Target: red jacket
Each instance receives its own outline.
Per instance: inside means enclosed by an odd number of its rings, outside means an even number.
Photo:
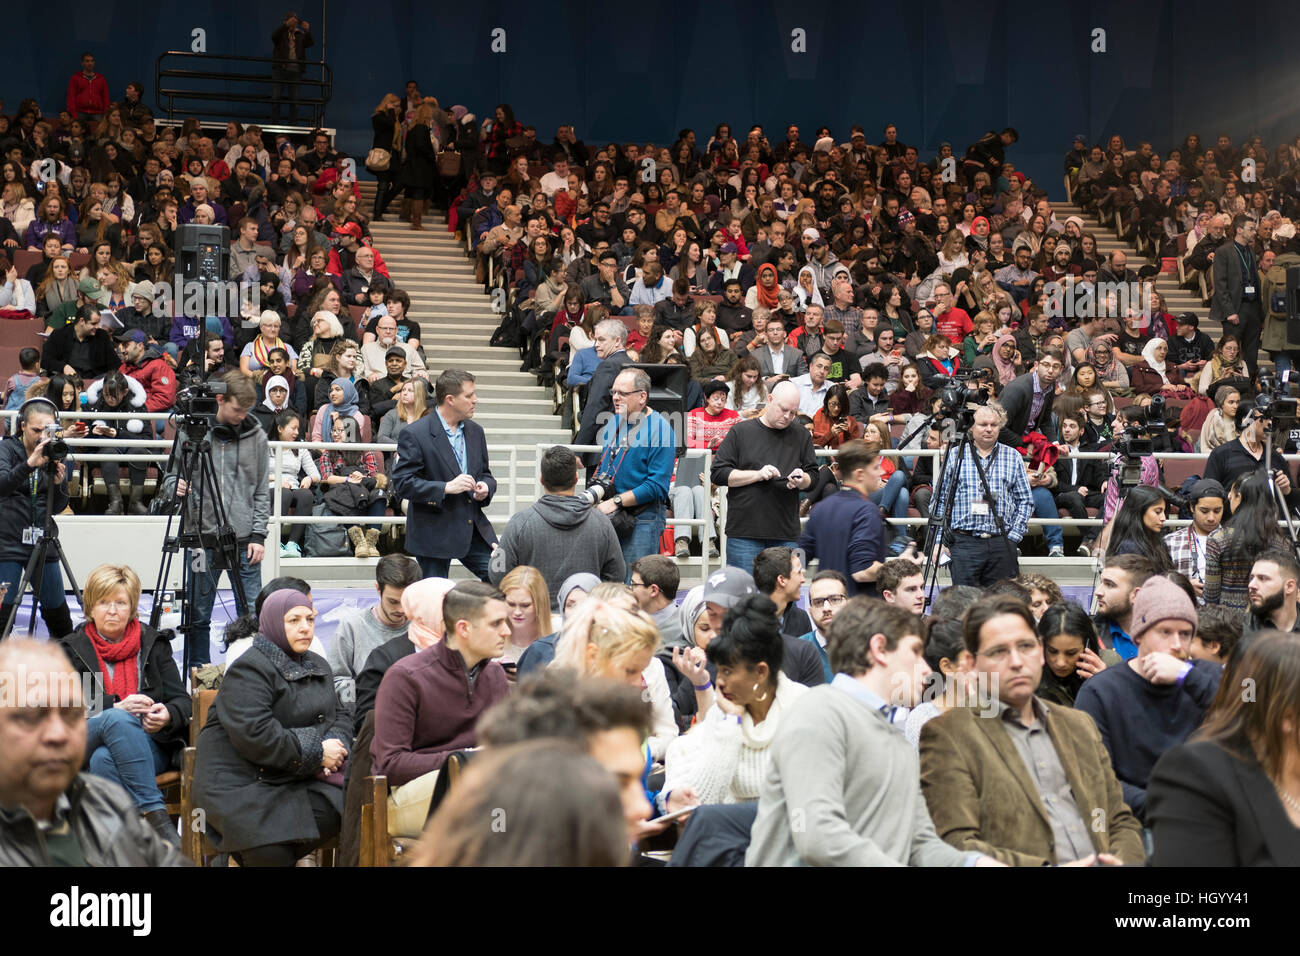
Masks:
[[[120,368],[121,373],[140,382],[146,393],[146,410],[150,412],[163,412],[171,409],[175,402],[176,388],[176,377],[174,369],[162,358],[152,353],[147,353],[141,365],[135,366],[123,362]]]
[[[89,80],[81,72],[77,72],[70,78],[67,91],[66,104],[67,110],[75,118],[79,113],[94,114],[102,114],[107,112],[109,105],[109,93],[107,83],[104,77],[96,72]]]

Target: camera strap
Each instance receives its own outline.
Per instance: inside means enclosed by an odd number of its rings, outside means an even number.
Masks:
[[[614,455],[612,467],[608,472],[611,482],[617,474],[630,448],[632,439],[640,430],[647,420],[649,412],[647,411],[641,420],[631,432],[625,433],[624,440],[612,448],[606,447],[603,451],[597,470],[597,476],[607,473],[607,465],[612,451]]]

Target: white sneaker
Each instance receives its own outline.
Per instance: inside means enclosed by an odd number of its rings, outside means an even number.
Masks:
[[[1050,549],[1049,554],[1049,558],[1064,557],[1064,549],[1060,546],[1055,546]]]

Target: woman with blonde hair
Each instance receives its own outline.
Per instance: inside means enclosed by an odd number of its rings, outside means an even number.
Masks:
[[[498,586],[505,595],[509,613],[507,620],[511,633],[511,638],[501,659],[503,663],[516,664],[527,649],[534,641],[551,633],[553,629],[548,586],[539,569],[525,565],[518,565],[503,577]]]
[[[667,680],[662,663],[654,656],[661,642],[660,632],[649,615],[637,608],[629,590],[620,584],[611,596],[612,588],[602,583],[565,618],[552,667],[569,669],[584,677],[608,678],[644,690],[652,705],[652,733],[647,741],[652,759],[661,760],[677,732]]]
[[[429,413],[427,384],[421,379],[412,379],[405,382],[399,393],[396,406],[386,412],[381,420],[375,441],[379,443],[395,443],[405,427],[422,418]]]
[[[406,158],[401,170],[401,182],[411,203],[410,228],[415,231],[423,231],[422,217],[436,182],[436,151],[431,128],[434,110],[431,104],[423,103],[416,110],[406,135]]]

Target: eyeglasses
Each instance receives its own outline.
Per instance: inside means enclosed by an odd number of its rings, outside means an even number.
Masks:
[[[1013,648],[1020,657],[1028,657],[1034,654],[1039,648],[1037,640],[1026,639],[1011,645],[1003,645],[987,651],[980,651],[977,656],[982,656],[994,663],[999,663],[1007,659]]]
[[[632,580],[629,585],[631,588],[646,587],[647,585],[642,581]]]
[[[624,397],[636,394],[645,390],[638,390],[640,389],[629,390],[611,389],[611,394],[615,397]]]
[[[829,606],[834,607],[844,604],[847,600],[847,596],[843,594],[837,594],[819,598],[810,598],[810,605],[814,608]]]

